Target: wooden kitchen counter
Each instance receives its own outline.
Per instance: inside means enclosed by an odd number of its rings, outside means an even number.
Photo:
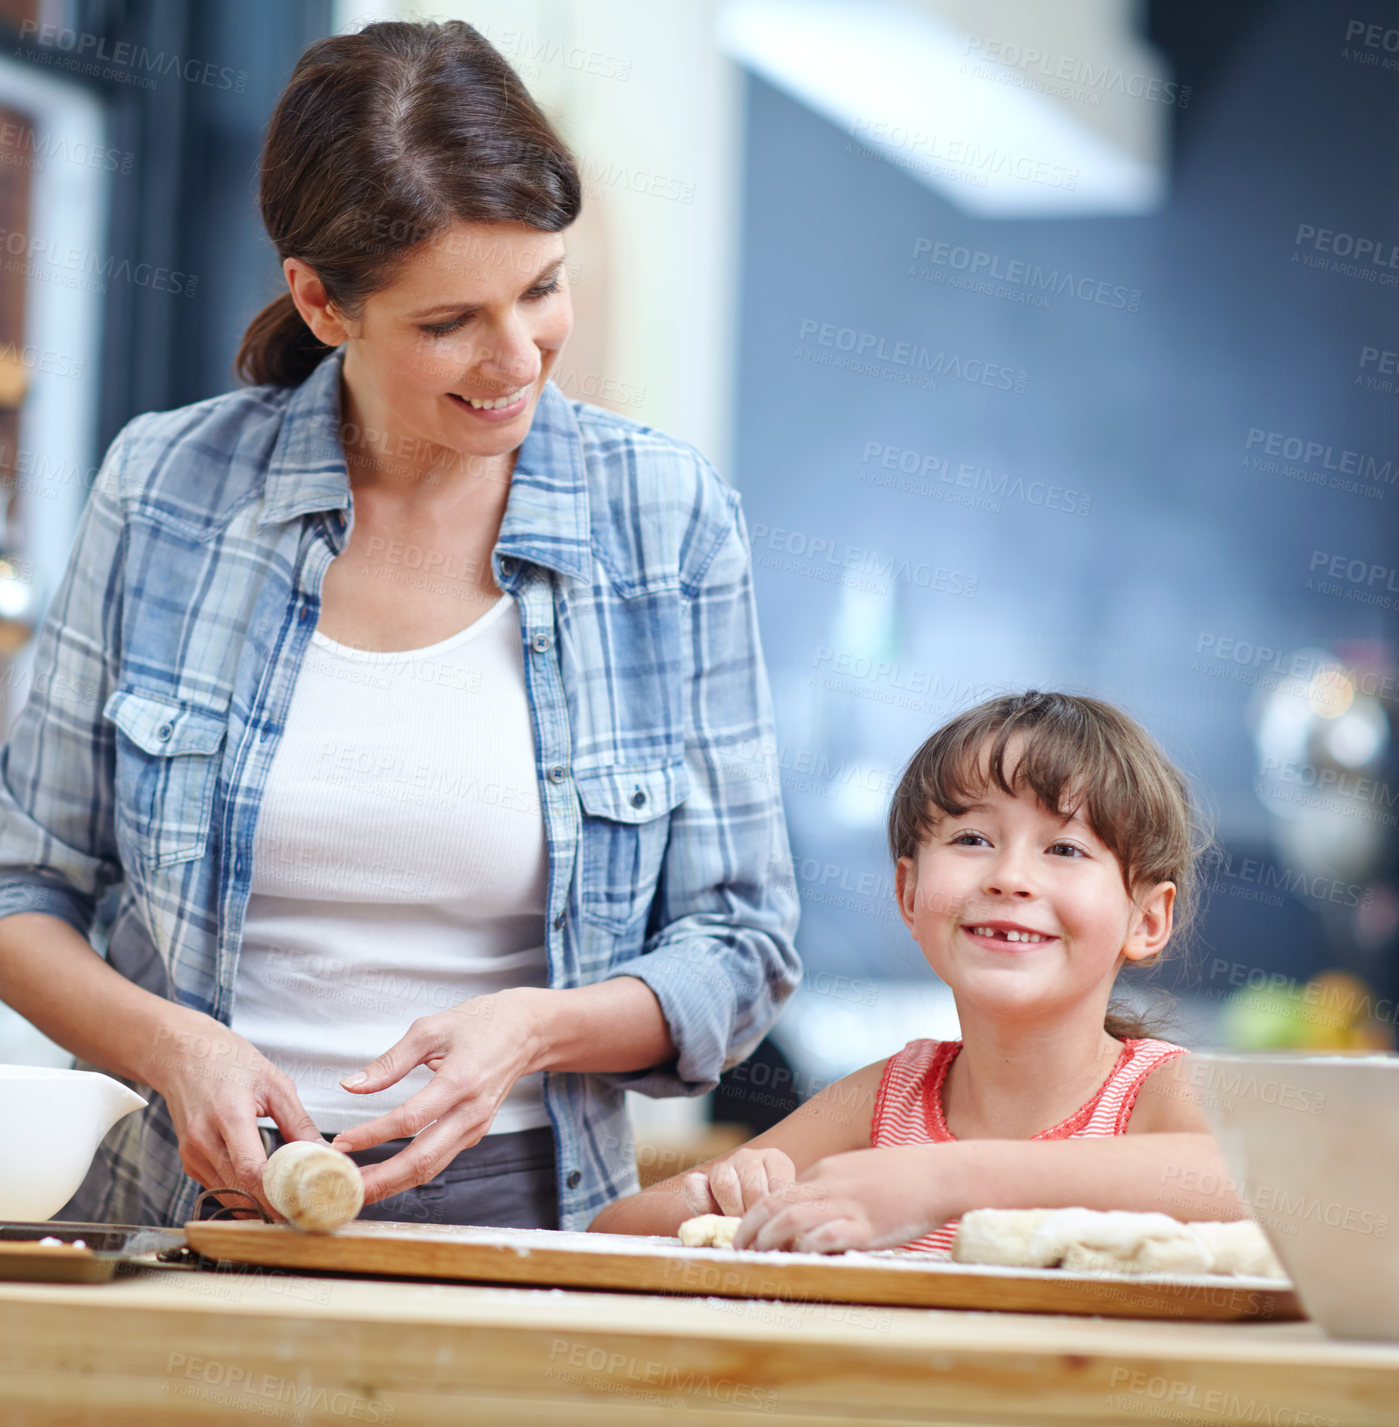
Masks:
[[[1096,1425],[1174,1423],[1374,1426],[1399,1423],[1399,1346],[1331,1342],[1310,1322],[1209,1324],[660,1296],[140,1267],[98,1286],[0,1283],[0,1419],[6,1427],[271,1422],[413,1424],[716,1424],[748,1419],[780,1424],[889,1423]]]

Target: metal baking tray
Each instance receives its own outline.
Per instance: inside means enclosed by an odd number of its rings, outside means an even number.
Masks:
[[[93,1283],[110,1281],[121,1263],[157,1259],[168,1254],[172,1261],[184,1248],[186,1241],[182,1231],[158,1227],[83,1223],[68,1221],[26,1222],[0,1221],[0,1280],[15,1281]],[[57,1238],[67,1245],[80,1238],[86,1247],[79,1249],[37,1245],[45,1237]]]

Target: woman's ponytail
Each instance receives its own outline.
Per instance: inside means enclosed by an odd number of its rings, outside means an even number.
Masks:
[[[332,348],[316,338],[301,316],[289,292],[283,294],[261,310],[248,326],[237,353],[234,368],[241,379],[251,384],[272,384],[290,387],[300,385]]]

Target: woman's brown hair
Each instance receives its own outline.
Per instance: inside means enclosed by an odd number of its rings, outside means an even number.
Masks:
[[[573,158],[514,71],[481,34],[463,21],[434,23],[383,22],[315,42],[301,56],[271,118],[261,160],[260,210],[279,258],[298,257],[314,269],[338,311],[354,320],[368,294],[388,285],[408,252],[460,220],[525,224],[544,231],[559,232],[575,221],[581,206],[581,183]],[[316,339],[286,292],[262,310],[246,329],[234,366],[249,383],[299,386],[331,348]]]
[[[1176,886],[1172,942],[1185,939],[1197,911],[1200,862],[1210,840],[1201,823],[1186,780],[1144,730],[1125,713],[1100,700],[1061,693],[1032,691],[990,699],[955,717],[926,740],[907,765],[892,800],[887,828],[893,858],[915,855],[941,815],[960,816],[991,786],[1013,797],[1027,788],[1044,807],[1063,812],[1079,812],[1119,861],[1129,894],[1167,880]],[[1160,1027],[1127,1007],[1111,1006],[1105,1020],[1105,1030],[1120,1040],[1159,1033]],[[1017,739],[1013,763],[1008,764],[1008,747]]]

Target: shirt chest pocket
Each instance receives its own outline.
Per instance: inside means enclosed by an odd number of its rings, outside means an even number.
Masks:
[[[226,712],[160,695],[120,688],[109,697],[103,712],[119,729],[116,756],[116,817],[119,843],[153,869],[201,857],[207,845],[220,757],[226,734]]]
[[[575,784],[584,815],[582,827],[580,905],[582,919],[615,932],[624,932],[643,919],[653,900],[669,837],[671,812],[690,792],[689,774],[681,761],[657,767],[637,769],[611,768],[575,773]]]

